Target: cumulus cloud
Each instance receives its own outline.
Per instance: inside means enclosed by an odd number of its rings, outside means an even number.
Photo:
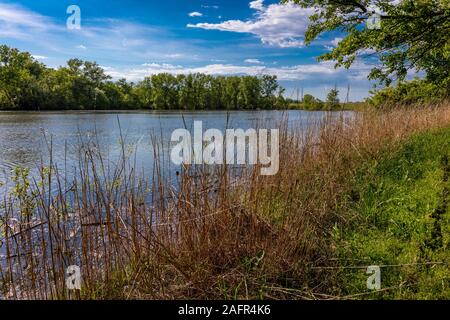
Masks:
[[[260,38],[263,43],[270,45],[282,47],[302,47],[304,44],[304,34],[307,28],[309,21],[309,17],[315,10],[311,8],[303,8],[293,3],[264,5],[264,0],[256,0],[249,3],[250,8],[256,11],[253,18],[245,21],[239,20],[229,20],[219,23],[206,23],[188,24],[187,26],[191,28],[199,28],[207,30],[215,30],[242,33],[250,33]]]
[[[263,5],[264,0],[254,0],[256,1],[252,1],[249,3],[249,7],[256,10],[261,11],[265,10],[264,9],[264,3]]]
[[[188,14],[190,17],[202,17],[203,15],[202,13],[195,11]]]

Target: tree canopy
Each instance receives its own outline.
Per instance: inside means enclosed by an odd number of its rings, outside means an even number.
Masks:
[[[329,91],[326,98],[326,102],[327,108],[331,110],[336,108],[339,107],[339,97],[338,99],[339,91],[335,88]]]
[[[276,76],[266,75],[258,76],[214,76],[198,73],[194,74],[176,75],[165,73],[150,75],[138,83],[129,82],[124,79],[113,81],[97,63],[75,59],[69,60],[66,65],[57,69],[49,68],[37,61],[28,53],[2,45],[0,49],[0,109],[19,110],[99,109],[183,109],[192,110],[215,109],[223,110],[238,109],[264,109],[281,108],[285,106],[285,101],[282,95],[284,90],[278,83]]]
[[[305,37],[305,41],[308,45],[321,34],[332,31],[344,31],[345,37],[332,51],[323,55],[318,59],[336,61],[336,66],[350,67],[358,55],[364,54],[371,54],[379,58],[380,64],[369,73],[369,79],[378,79],[383,84],[388,85],[394,80],[401,81],[405,79],[409,70],[421,71],[425,72],[427,80],[450,91],[450,0],[283,0],[283,2],[294,2],[301,6],[314,9]],[[374,14],[378,14],[381,20],[381,29],[371,29],[364,27],[365,22]]]

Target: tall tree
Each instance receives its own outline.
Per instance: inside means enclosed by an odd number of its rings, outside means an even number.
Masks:
[[[45,73],[45,66],[35,60],[29,53],[10,48],[4,45],[0,45],[0,107],[3,105],[11,109],[21,108],[26,109],[37,109],[42,99],[42,91],[38,81],[41,76]]]
[[[332,110],[337,108],[338,106],[339,108],[339,99],[338,94],[339,96],[339,92],[335,87],[328,92],[326,100],[326,106],[328,110]]]
[[[450,87],[450,0],[292,0],[292,1],[306,8],[311,8],[314,12],[310,18],[310,23],[305,36],[305,42],[309,43],[325,32],[337,30],[346,32],[346,37],[330,52],[323,55],[318,59],[336,61],[336,66],[342,66],[349,67],[359,54],[371,52],[379,58],[381,66],[372,69],[369,79],[378,79],[385,84],[389,84],[394,80],[404,80],[409,70],[426,71],[427,80],[443,86]],[[364,23],[376,13],[381,20],[380,29],[371,29],[364,27]],[[287,3],[291,0],[282,0]]]

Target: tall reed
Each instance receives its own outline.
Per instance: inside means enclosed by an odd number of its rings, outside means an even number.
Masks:
[[[228,166],[183,166],[177,171],[175,183],[165,175],[162,140],[153,139],[155,163],[151,180],[137,173],[133,159],[123,140],[120,161],[114,166],[104,157],[96,141],[81,142],[78,165],[72,179],[52,161],[40,167],[40,179],[30,178],[26,170],[17,169],[14,175],[15,189],[4,196],[0,226],[3,255],[0,262],[0,291],[5,299],[121,299],[236,298],[254,299],[259,298],[304,299],[325,298],[332,281],[312,266],[327,265],[334,251],[328,238],[334,224],[344,224],[353,217],[346,209],[351,192],[351,180],[360,163],[377,156],[380,149],[395,148],[408,136],[421,131],[450,125],[450,105],[445,103],[438,106],[382,111],[365,111],[350,117],[326,117],[307,129],[283,126],[280,141],[280,170],[276,176],[259,176],[259,166],[240,168],[238,175]],[[66,267],[77,264],[82,269],[82,290],[70,292],[66,287]],[[53,143],[50,138],[47,144],[51,156]]]

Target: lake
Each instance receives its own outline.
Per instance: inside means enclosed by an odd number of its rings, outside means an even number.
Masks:
[[[87,144],[98,151],[106,161],[107,172],[113,171],[120,158],[123,151],[130,154],[130,165],[151,182],[155,162],[154,140],[163,141],[155,146],[162,149],[161,155],[165,159],[159,159],[164,164],[163,175],[176,187],[176,172],[180,168],[169,161],[170,141],[173,130],[184,128],[193,130],[194,121],[203,121],[203,131],[213,128],[220,129],[277,128],[282,123],[288,123],[288,127],[306,129],[313,124],[317,123],[326,116],[340,116],[340,112],[270,111],[245,111],[225,112],[215,111],[193,112],[141,111],[134,112],[0,112],[0,180],[4,186],[0,188],[0,204],[4,203],[4,196],[10,194],[9,190],[14,184],[11,172],[16,167],[29,168],[31,180],[35,178],[39,182],[39,167],[49,165],[51,148],[52,160],[67,185],[63,186],[63,193],[71,188],[71,178],[79,166],[80,144]],[[0,267],[4,269],[6,250],[0,235]],[[40,229],[36,228],[31,235],[36,243],[40,243]],[[80,237],[73,237],[72,248],[78,248]],[[14,216],[10,218],[10,225],[17,225],[18,219]],[[73,200],[73,193],[68,192],[64,195],[66,200]],[[145,194],[149,203],[153,194]],[[47,224],[43,228],[44,235],[48,233]],[[52,187],[51,192],[55,194],[59,191]],[[51,186],[57,186],[54,178]],[[235,173],[239,178],[239,167]],[[4,214],[1,208],[0,217]],[[38,225],[37,220],[31,220]],[[354,113],[344,112],[345,115]]]
[[[165,153],[169,148],[170,137],[174,129],[187,127],[192,130],[193,122],[199,120],[203,121],[203,130],[214,128],[222,130],[226,128],[239,128],[246,129],[251,127],[268,128],[276,128],[283,118],[287,118],[290,126],[305,128],[323,118],[328,112],[296,111],[197,111],[193,112],[183,111],[94,112],[0,112],[0,181],[10,186],[11,170],[16,167],[25,167],[30,169],[32,177],[37,174],[37,169],[41,164],[48,165],[50,140],[52,146],[53,162],[57,164],[60,170],[71,172],[79,158],[79,146],[81,141],[93,143],[101,150],[103,155],[112,163],[119,159],[122,151],[121,142],[122,138],[128,148],[135,151],[133,158],[137,168],[141,169],[145,174],[152,171],[154,160],[152,137],[156,137],[165,142],[163,149]]]

